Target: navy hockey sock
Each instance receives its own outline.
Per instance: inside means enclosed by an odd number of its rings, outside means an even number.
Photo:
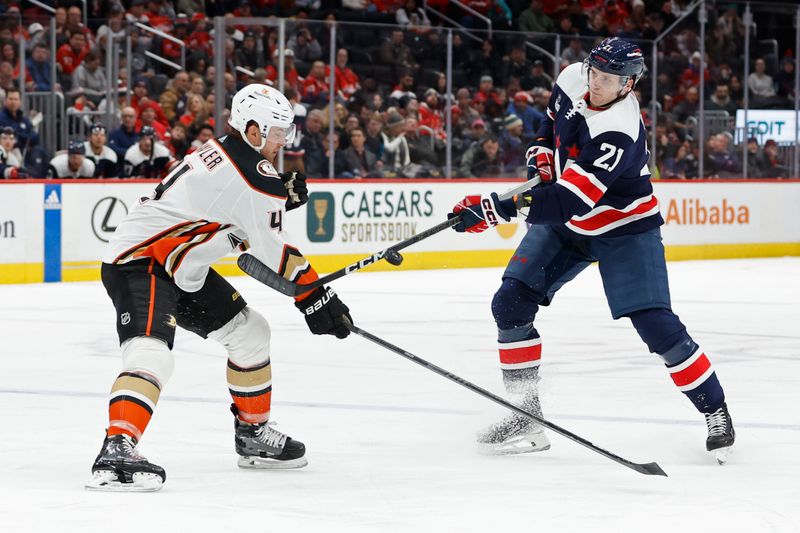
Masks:
[[[651,351],[656,353],[663,359],[673,381],[680,391],[684,393],[701,413],[715,412],[723,403],[725,399],[724,393],[712,365],[704,353],[689,335],[677,316],[668,309],[650,309],[636,312],[629,315],[634,326],[642,339]]]
[[[493,297],[492,310],[498,329],[498,343],[500,363],[505,387],[509,392],[518,393],[535,386],[541,357],[541,340],[532,322],[538,309],[540,295],[521,282],[511,278],[505,278],[500,288]]]

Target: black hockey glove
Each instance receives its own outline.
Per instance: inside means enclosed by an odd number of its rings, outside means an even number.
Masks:
[[[330,334],[342,339],[350,334],[346,321],[352,324],[352,319],[349,314],[349,308],[343,304],[336,293],[330,287],[320,287],[313,291],[310,296],[294,304],[302,311],[311,333],[318,335]]]
[[[286,188],[288,194],[288,198],[286,202],[286,212],[302,206],[308,201],[308,191],[306,183],[306,176],[301,172],[294,171],[281,173],[279,175]]]

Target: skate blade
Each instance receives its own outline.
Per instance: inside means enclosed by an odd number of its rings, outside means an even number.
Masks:
[[[129,483],[120,482],[115,472],[106,470],[100,470],[95,472],[92,478],[86,483],[85,488],[92,491],[119,492],[154,492],[160,490],[163,486],[163,481],[161,477],[155,474],[151,473],[140,472],[133,475],[133,481]]]
[[[523,435],[509,439],[500,443],[488,443],[478,442],[478,448],[479,452],[485,455],[512,455],[550,450],[550,443],[548,437],[542,432],[535,433]]]
[[[733,446],[728,446],[730,447],[721,448],[713,451],[716,459],[719,465],[725,465],[729,461],[730,457],[733,452]]]
[[[304,467],[308,464],[307,458],[303,457],[290,460],[278,460],[265,458],[254,456],[240,456],[238,459],[238,467],[245,469],[296,469]]]

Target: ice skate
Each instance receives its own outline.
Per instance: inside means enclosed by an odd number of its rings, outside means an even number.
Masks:
[[[721,407],[712,413],[704,413],[708,430],[708,435],[706,443],[707,450],[714,453],[719,464],[721,465],[726,463],[732,450],[735,439],[735,431],[732,424],[732,420],[728,411],[727,406],[724,402]]]
[[[303,443],[293,439],[271,427],[269,423],[257,424],[249,424],[241,421],[236,415],[234,421],[236,451],[239,455],[238,466],[242,468],[259,469],[288,469],[301,468],[307,465],[307,460],[305,456],[305,447]],[[232,411],[236,414],[236,410],[232,406]]]
[[[550,448],[550,441],[544,432],[544,428],[530,419],[516,413],[512,413],[479,433],[477,439],[479,450],[483,453],[491,455],[508,455],[543,451]],[[537,390],[533,389],[527,392],[522,401],[519,403],[519,407],[541,418],[542,413]]]
[[[135,451],[136,441],[130,436],[122,434],[105,437],[101,450],[92,467],[93,476],[85,486],[88,490],[119,492],[152,492],[160,490],[166,478],[165,472],[163,468],[150,462]]]

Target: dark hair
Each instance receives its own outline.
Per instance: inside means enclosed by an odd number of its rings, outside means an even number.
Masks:
[[[353,133],[354,132],[359,130],[366,139],[366,133],[362,127],[360,126],[353,128],[350,132],[351,137]]]
[[[207,129],[211,130],[213,136],[214,132],[214,127],[212,126],[208,123],[204,123],[198,127],[198,134],[202,131]]]
[[[6,98],[9,94],[13,93],[17,93],[21,98],[21,90],[13,86],[6,89]]]

